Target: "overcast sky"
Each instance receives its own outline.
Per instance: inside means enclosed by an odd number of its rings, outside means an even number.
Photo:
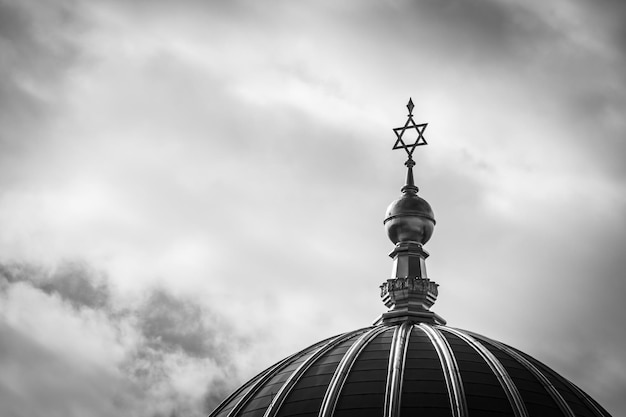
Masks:
[[[453,326],[468,329],[512,345],[540,359],[585,390],[616,416],[626,414],[626,279],[626,7],[622,1],[464,1],[460,0],[244,1],[1,0],[0,13],[0,414],[4,416],[201,416],[232,389],[281,358],[331,335],[369,325],[384,309],[377,286],[391,275],[390,244],[382,226],[386,205],[399,196],[405,173],[403,151],[393,151],[394,128],[405,124],[407,100],[412,96],[416,123],[429,122],[424,135],[430,145],[416,149],[416,182],[434,210],[438,225],[427,248],[429,277],[440,284],[440,297],[433,309]]]

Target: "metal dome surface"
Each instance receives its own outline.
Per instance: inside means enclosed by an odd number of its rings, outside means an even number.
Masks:
[[[214,410],[210,417],[279,417],[296,416],[325,417],[438,416],[461,417],[511,416],[518,417],[611,417],[605,410],[579,388],[537,360],[507,345],[471,332],[442,325],[406,322],[392,324],[382,324],[342,334],[315,344],[275,364],[245,384]]]
[[[389,237],[396,247],[389,255],[393,259],[392,276],[380,285],[380,297],[389,310],[380,317],[373,326],[345,333],[319,342],[275,364],[242,386],[213,411],[210,417],[518,417],[611,417],[608,413],[583,391],[548,367],[530,356],[507,345],[475,333],[446,326],[446,321],[430,309],[438,297],[438,284],[427,277],[425,260],[430,255],[422,248],[433,232],[435,221],[432,209],[427,201],[417,196],[412,169],[415,165],[412,155],[416,147],[427,143],[422,136],[427,123],[417,124],[412,119],[413,102],[409,100],[407,121],[403,127],[394,129],[397,139],[393,149],[404,149],[408,155],[406,184],[401,188],[402,196],[388,207],[384,223]],[[409,131],[418,132],[415,142],[404,141],[403,134]]]

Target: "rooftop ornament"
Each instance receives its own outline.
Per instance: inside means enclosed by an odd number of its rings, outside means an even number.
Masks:
[[[414,184],[412,169],[415,165],[413,158],[413,153],[417,146],[428,145],[423,135],[428,123],[416,124],[412,113],[414,106],[411,97],[406,107],[409,111],[408,118],[403,127],[395,128],[393,130],[396,135],[397,139],[392,149],[403,149],[406,151],[408,158],[405,164],[408,168],[407,177],[407,187],[415,187],[415,191],[418,191]],[[407,144],[403,138],[404,134],[413,130],[415,130],[417,137],[413,143]]]
[[[422,248],[432,235],[435,224],[434,214],[428,202],[418,195],[419,188],[415,184],[413,173],[414,162],[413,153],[418,146],[427,145],[424,134],[427,123],[416,124],[413,118],[414,105],[411,98],[407,105],[409,113],[404,126],[393,129],[397,139],[392,149],[404,149],[408,157],[405,163],[407,170],[406,183],[401,189],[402,196],[388,206],[384,223],[388,237],[396,246],[390,254],[394,261],[391,278],[381,285],[381,297],[384,303],[390,310],[381,317],[382,322],[412,321],[445,324],[443,319],[429,310],[436,300],[438,293],[438,285],[427,277],[425,259],[430,255]],[[404,137],[410,134],[416,134],[415,140],[411,143]]]
[[[534,358],[512,347],[473,332],[446,326],[442,318],[430,310],[437,296],[437,284],[426,277],[425,258],[429,255],[422,248],[432,233],[435,220],[431,209],[426,201],[418,197],[412,174],[413,152],[417,146],[426,144],[423,135],[426,124],[416,125],[412,118],[413,103],[409,100],[409,119],[402,128],[393,129],[398,139],[393,149],[405,149],[409,157],[407,161],[408,175],[401,197],[389,206],[384,224],[395,248],[390,255],[394,260],[392,276],[381,285],[381,297],[389,309],[374,325],[341,334],[319,342],[278,362],[261,373],[237,390],[211,413],[208,417],[381,417],[434,416],[462,417],[489,416],[532,417],[611,417],[604,409],[580,389]],[[402,138],[417,131],[417,140],[409,144]],[[307,329],[307,323],[300,323],[303,329]]]

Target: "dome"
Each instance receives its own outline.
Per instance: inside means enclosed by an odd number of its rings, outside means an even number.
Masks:
[[[536,359],[505,344],[469,331],[449,327],[442,317],[430,310],[438,296],[438,284],[429,278],[426,271],[426,258],[430,255],[423,247],[433,232],[435,221],[431,205],[417,195],[412,169],[415,165],[412,156],[415,147],[426,144],[423,135],[426,124],[415,124],[412,114],[413,102],[409,100],[409,118],[403,127],[395,129],[397,141],[393,148],[407,151],[407,179],[400,198],[392,203],[387,210],[384,222],[388,236],[396,246],[389,255],[393,259],[392,276],[380,285],[380,297],[388,309],[372,326],[349,332],[321,341],[279,362],[258,375],[235,392],[213,411],[210,417],[506,417],[611,417],[606,411],[579,388]],[[401,137],[408,129],[416,129],[419,134],[416,142],[408,144]]]
[[[378,325],[341,334],[313,345],[275,364],[245,384],[218,407],[209,417],[280,417],[297,416],[326,417],[437,416],[588,417],[605,417],[609,415],[603,408],[576,386],[539,361],[512,347],[475,333],[442,325],[406,321],[401,323]]]

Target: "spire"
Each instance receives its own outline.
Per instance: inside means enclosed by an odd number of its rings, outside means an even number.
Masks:
[[[415,165],[414,159],[410,158],[404,163],[407,167],[406,182],[404,186],[401,190],[403,192],[411,192],[416,195],[419,190],[419,188],[415,185],[413,173],[413,168]]]
[[[389,256],[393,258],[392,277],[381,285],[381,297],[384,303],[390,310],[382,316],[379,322],[391,322],[406,321],[445,324],[445,320],[429,310],[436,300],[438,293],[438,285],[427,277],[425,259],[430,255],[423,248],[433,233],[435,222],[433,211],[427,201],[418,196],[419,189],[415,184],[413,173],[414,166],[413,153],[417,146],[428,144],[423,136],[427,123],[416,124],[412,113],[414,105],[410,98],[407,106],[409,113],[404,126],[393,129],[397,139],[392,149],[404,149],[408,157],[405,163],[407,168],[406,183],[401,189],[402,195],[388,207],[384,223],[388,236],[396,246]]]
[[[393,129],[397,139],[392,149],[403,149],[406,151],[408,158],[404,165],[407,166],[407,172],[406,183],[402,190],[403,192],[407,191],[411,191],[415,193],[419,191],[414,182],[413,173],[412,169],[415,165],[413,158],[413,153],[417,146],[428,145],[423,135],[428,123],[418,124],[415,123],[412,112],[414,107],[411,97],[406,107],[410,111],[404,126]],[[412,143],[408,141],[414,136],[416,138]],[[406,133],[409,137],[405,140],[403,137]]]

